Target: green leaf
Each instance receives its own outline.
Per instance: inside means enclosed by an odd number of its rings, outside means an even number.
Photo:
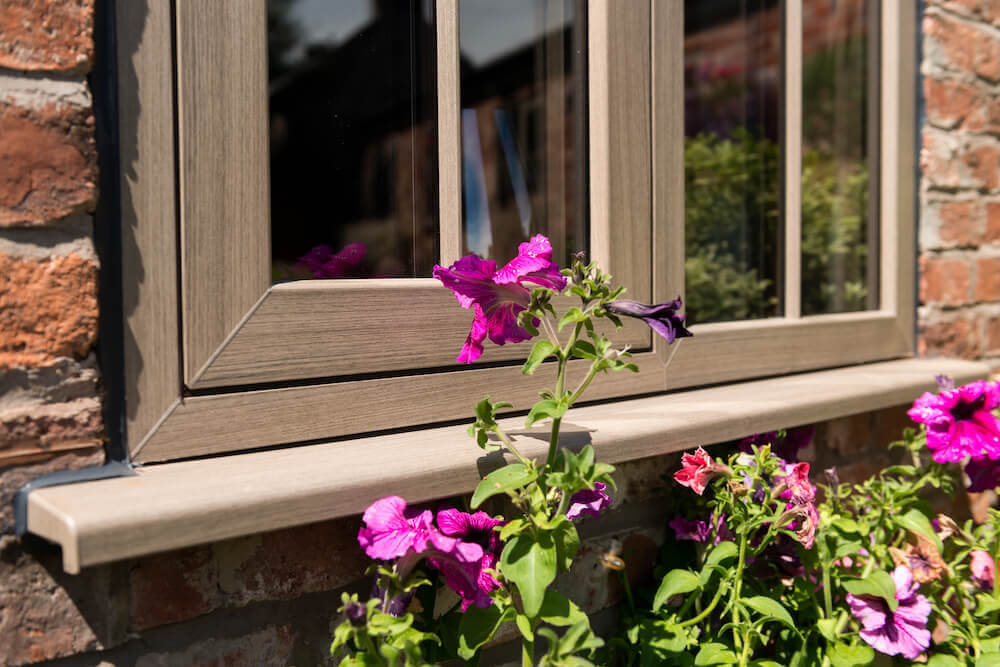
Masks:
[[[857,667],[871,663],[874,659],[875,655],[871,647],[863,644],[859,644],[854,646],[849,646],[841,642],[837,642],[832,645],[828,651],[828,655],[834,667]]]
[[[515,623],[522,636],[530,642],[534,640],[534,633],[531,626],[531,619],[522,614],[518,614],[515,619]]]
[[[527,521],[523,519],[518,518],[512,520],[502,527],[499,536],[501,541],[505,542],[514,534],[523,531],[528,525]]]
[[[894,612],[898,605],[895,595],[895,583],[889,574],[881,570],[874,571],[865,579],[846,579],[842,581],[844,588],[853,595],[869,595],[882,598]]]
[[[556,351],[557,347],[553,342],[542,338],[535,343],[527,359],[522,368],[522,374],[526,376],[533,374],[539,365]]]
[[[927,667],[963,667],[964,663],[960,661],[952,655],[941,653],[937,653],[930,657],[927,663]]]
[[[561,516],[556,521],[551,531],[556,550],[557,565],[561,571],[568,571],[572,566],[573,560],[580,547],[580,539],[575,524]]]
[[[695,666],[706,666],[724,664],[733,664],[738,663],[738,659],[734,652],[723,644],[713,642],[702,645],[695,659]]]
[[[670,653],[680,653],[686,649],[689,637],[688,632],[677,623],[671,621],[646,619],[642,621],[642,637],[643,643],[653,648]]]
[[[708,582],[715,566],[720,564],[724,561],[738,556],[739,551],[735,542],[729,541],[723,541],[711,549],[700,574],[699,586],[704,587]]]
[[[936,546],[939,553],[942,551],[943,547],[941,539],[933,529],[929,519],[923,513],[916,509],[911,509],[904,514],[892,517],[897,524],[906,529],[917,533],[931,540]]]
[[[515,613],[513,609],[508,609],[501,613],[500,609],[495,606],[482,609],[472,605],[467,611],[462,614],[459,626],[459,644],[458,655],[465,660],[471,660],[478,649],[492,638],[503,623],[512,619]]]
[[[836,636],[835,629],[837,620],[834,618],[826,618],[824,619],[819,619],[816,623],[817,628],[823,636],[826,639],[831,642],[836,641]]]
[[[742,599],[742,602],[752,609],[763,615],[768,620],[776,620],[795,630],[796,630],[794,622],[791,616],[784,606],[775,600],[765,596],[755,596]]]
[[[852,519],[844,517],[838,517],[831,522],[839,531],[846,533],[860,533],[860,526]]]
[[[507,465],[487,475],[477,486],[471,500],[471,506],[474,510],[485,500],[494,495],[525,486],[537,479],[537,472],[520,463]]]
[[[596,351],[594,347],[590,342],[578,339],[572,348],[571,353],[576,357],[595,360],[597,357]]]
[[[566,406],[555,400],[551,399],[547,399],[538,402],[532,408],[526,419],[525,424],[526,428],[530,428],[536,422],[545,418],[560,418],[566,413]]]
[[[558,324],[558,330],[561,331],[566,324],[579,322],[585,319],[586,317],[579,307],[571,307],[561,319]]]
[[[976,595],[976,607],[974,613],[976,617],[984,616],[992,613],[1000,609],[1000,601],[990,595],[982,594],[983,593]]]
[[[995,652],[985,653],[984,651],[976,661],[975,667],[1000,667],[1000,652]]]
[[[588,618],[576,604],[561,594],[550,589],[545,592],[544,598],[539,614],[542,621],[557,626],[571,626]]]
[[[525,614],[533,618],[538,616],[545,595],[546,589],[556,576],[556,550],[550,534],[543,532],[537,534],[538,542],[529,534],[518,534],[507,543],[501,555],[500,570],[505,577],[516,585],[520,594]]]
[[[654,612],[658,611],[672,596],[690,592],[696,590],[699,586],[699,576],[687,570],[675,569],[667,573],[663,578],[660,585],[655,594],[652,608]]]

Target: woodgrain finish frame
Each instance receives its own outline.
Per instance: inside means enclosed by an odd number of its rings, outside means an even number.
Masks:
[[[122,136],[124,198],[132,204],[123,222],[131,230],[125,252],[126,325],[134,350],[126,355],[128,390],[128,439],[132,460],[141,463],[337,437],[468,417],[473,400],[489,391],[527,409],[538,387],[526,386],[516,366],[458,368],[453,359],[468,329],[469,315],[433,280],[307,281],[270,286],[268,275],[265,0],[225,5],[179,0],[175,17],[162,2],[118,3],[122,124],[137,129]],[[681,2],[589,0],[588,11],[590,217],[592,253],[641,301],[664,301],[683,292],[683,8]],[[626,332],[644,372],[610,377],[587,398],[607,398],[912,355],[913,345],[913,94],[914,9],[903,2],[883,1],[881,213],[881,310],[870,312],[695,326],[696,337],[669,348],[640,325]],[[443,164],[459,155],[457,104],[457,0],[437,0],[439,104],[443,105],[439,152]],[[443,261],[455,258],[461,208],[460,175],[453,164],[442,168],[439,178]],[[526,355],[526,346],[490,347],[487,360],[511,362]],[[175,62],[176,92],[166,63]],[[171,59],[171,20],[177,31]]]

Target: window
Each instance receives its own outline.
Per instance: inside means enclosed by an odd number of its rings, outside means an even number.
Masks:
[[[586,68],[584,92],[573,97],[554,84],[523,100],[516,88],[492,93],[481,83],[490,58],[480,54],[479,65],[462,50],[462,22],[477,20],[472,0],[411,1],[404,24],[412,66],[398,75],[408,77],[411,129],[403,142],[357,152],[360,166],[343,178],[366,182],[372,200],[338,204],[336,214],[350,217],[358,237],[316,238],[333,246],[390,237],[383,260],[372,265],[368,275],[417,276],[283,281],[299,250],[288,238],[296,216],[313,216],[322,204],[288,213],[323,186],[322,178],[295,182],[274,200],[268,170],[276,158],[289,170],[302,158],[275,152],[276,114],[289,114],[302,103],[274,97],[281,68],[268,59],[266,0],[232,4],[181,1],[118,3],[128,443],[135,461],[150,462],[326,439],[468,417],[473,401],[487,392],[527,407],[539,387],[525,386],[518,365],[528,346],[490,347],[482,365],[458,366],[454,361],[471,319],[427,273],[428,264],[449,263],[468,250],[491,247],[502,258],[512,235],[524,230],[526,200],[537,223],[569,244],[586,235],[590,251],[641,301],[665,301],[685,291],[685,50],[685,9],[713,3],[645,0],[525,3],[551,7],[536,64],[542,81]],[[617,397],[911,355],[913,304],[913,8],[902,2],[870,3],[881,11],[879,36],[865,43],[879,53],[878,97],[878,132],[865,135],[866,164],[879,197],[863,240],[879,259],[842,266],[828,280],[833,306],[808,309],[800,297],[817,282],[802,254],[806,184],[799,176],[823,127],[810,123],[802,29],[818,0],[731,2],[747,15],[774,16],[781,95],[773,102],[781,148],[772,181],[783,184],[762,308],[697,326],[695,337],[667,350],[639,324],[623,332],[644,372],[608,377],[589,398]],[[398,149],[413,154],[406,181],[424,195],[412,206],[405,231],[384,231],[398,205],[389,202]],[[472,130],[479,130],[479,150],[496,153],[493,168],[529,165],[531,177],[477,176],[469,161]],[[488,245],[469,223],[481,220],[468,200],[473,186],[490,192],[495,235]],[[554,140],[567,151],[586,146],[586,169],[550,169],[544,165]],[[872,293],[847,302],[844,285],[853,281]],[[689,26],[725,24],[717,16],[690,18]],[[437,242],[406,251],[435,228]],[[289,217],[275,233],[280,207]],[[374,219],[365,232],[355,222]]]

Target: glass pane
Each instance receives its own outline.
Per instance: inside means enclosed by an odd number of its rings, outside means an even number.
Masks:
[[[552,239],[555,261],[565,267],[570,253],[589,248],[586,220],[586,37],[584,1],[578,0],[460,0],[460,24],[463,184],[463,250],[503,262],[517,254],[517,245],[539,232]]]
[[[429,276],[438,255],[438,224],[435,73],[434,8],[431,0],[268,0],[269,50],[272,269],[273,279]]]
[[[871,158],[877,154],[871,143],[877,138],[877,115],[870,89],[877,80],[877,49],[869,45],[868,34],[876,35],[877,2],[862,0],[805,0],[803,4],[802,105],[802,210],[801,309],[803,314],[833,313],[877,308],[876,220],[873,178],[877,171]]]
[[[685,0],[685,208],[686,306],[690,323],[763,318],[778,315],[780,182],[781,12],[778,0]]]

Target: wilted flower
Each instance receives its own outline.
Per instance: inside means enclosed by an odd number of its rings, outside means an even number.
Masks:
[[[890,610],[888,605],[881,597],[846,595],[852,614],[863,625],[859,635],[876,650],[887,655],[901,655],[909,660],[916,659],[930,644],[931,632],[925,627],[932,608],[926,597],[916,593],[918,585],[914,583],[910,570],[903,566],[897,566],[892,575],[895,585],[898,605],[895,611]]]
[[[518,324],[518,316],[530,303],[532,289],[544,287],[560,291],[565,287],[566,281],[556,264],[551,261],[552,249],[548,239],[540,234],[519,246],[518,256],[497,271],[495,261],[481,259],[474,255],[465,256],[447,268],[436,265],[432,275],[452,290],[461,307],[474,309],[474,319],[470,333],[457,359],[460,363],[470,363],[482,356],[484,339],[488,338],[498,346],[508,342],[521,342],[531,338],[531,334]]]
[[[708,483],[714,478],[731,472],[728,467],[714,462],[704,449],[700,447],[692,454],[685,453],[682,457],[682,469],[675,472],[674,479],[682,485],[690,488],[698,494],[702,495]]]
[[[971,492],[981,492],[994,489],[1000,485],[1000,461],[974,457],[965,465],[965,472],[971,482],[967,490]]]
[[[654,331],[669,343],[673,343],[676,338],[689,337],[694,335],[684,327],[685,316],[676,312],[682,308],[682,301],[680,297],[672,301],[656,305],[645,305],[631,300],[620,300],[606,304],[607,311],[613,314],[642,319]]]
[[[816,488],[809,479],[809,463],[805,462],[783,465],[784,477],[775,476],[777,483],[775,487],[779,497],[795,504],[803,504],[812,503],[816,496]]]
[[[961,460],[969,456],[976,458],[987,457],[994,459],[1000,458],[1000,425],[991,413],[1000,403],[1000,388],[994,383],[978,381],[956,389],[944,391],[937,395],[928,392],[916,400],[908,415],[916,422],[926,425],[928,447],[932,450],[934,460],[941,463]]]
[[[442,572],[449,587],[459,594],[462,600],[461,607],[463,611],[473,604],[483,608],[492,604],[488,593],[500,587],[499,583],[489,571],[496,568],[502,545],[499,538],[499,533],[493,529],[506,523],[501,519],[496,519],[481,511],[471,514],[454,509],[448,509],[437,513],[437,524],[443,534],[476,544],[482,548],[482,557],[476,562],[466,563],[444,560],[431,559],[430,563]]]
[[[911,572],[915,580],[919,583],[926,583],[938,579],[947,567],[936,546],[933,542],[922,535],[915,533],[911,533],[917,544],[907,544],[905,550],[890,546],[889,550],[891,558],[896,565],[907,567]]]
[[[986,552],[981,550],[973,550],[970,555],[970,568],[973,582],[981,588],[988,591],[992,591],[994,587],[995,575],[995,564],[992,557]]]
[[[611,505],[612,500],[606,492],[607,485],[602,482],[594,482],[595,489],[584,489],[574,494],[570,499],[569,506],[565,515],[568,520],[575,520],[584,516],[599,517],[602,511]]]
[[[795,539],[801,543],[806,550],[811,549],[814,544],[816,532],[818,528],[820,517],[815,505],[811,503],[798,504],[790,503],[776,521],[777,525],[785,527],[794,532]]]

